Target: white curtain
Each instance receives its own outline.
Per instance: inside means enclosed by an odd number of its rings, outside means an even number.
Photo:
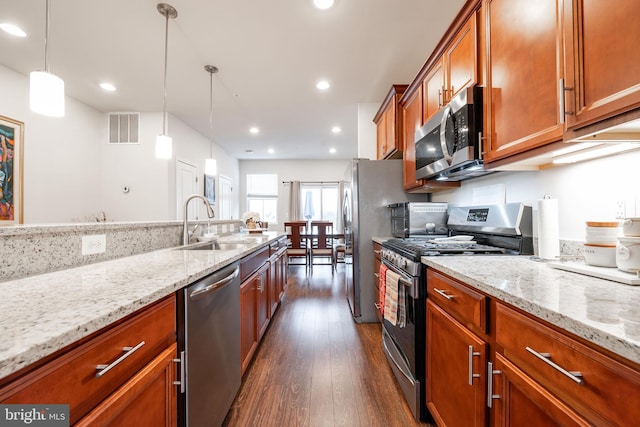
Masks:
[[[289,220],[294,221],[301,220],[301,198],[300,181],[291,181],[290,187],[289,202]]]

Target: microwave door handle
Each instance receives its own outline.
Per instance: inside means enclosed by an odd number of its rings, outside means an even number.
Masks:
[[[442,152],[445,158],[450,165],[452,160],[451,154],[448,150],[446,138],[446,126],[450,116],[451,116],[451,106],[447,105],[443,111],[443,112],[440,124],[440,141]]]

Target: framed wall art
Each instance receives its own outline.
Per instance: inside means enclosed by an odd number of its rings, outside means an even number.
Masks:
[[[0,226],[19,224],[23,224],[23,154],[24,124],[16,120],[6,117],[0,115]]]
[[[215,176],[205,174],[204,179],[204,195],[211,205],[215,205]]]

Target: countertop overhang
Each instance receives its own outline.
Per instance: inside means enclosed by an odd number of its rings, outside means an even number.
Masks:
[[[544,262],[528,256],[507,256],[472,255],[448,257],[423,257],[421,262],[467,284],[499,300],[509,304],[633,362],[640,364],[640,287],[627,285],[552,268]]]
[[[4,331],[0,346],[0,379],[5,377],[123,318],[139,309],[155,302],[286,235],[279,232],[266,232],[260,235],[240,234],[221,237],[220,242],[242,242],[247,244],[243,248],[223,251],[166,249],[19,279],[0,283],[0,330]]]

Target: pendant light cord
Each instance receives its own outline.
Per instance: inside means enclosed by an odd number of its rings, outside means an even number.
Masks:
[[[213,134],[214,136],[213,129],[213,73],[210,73],[210,141],[210,155],[212,159],[213,157],[213,153],[212,155],[213,149],[212,147],[213,143]]]
[[[44,42],[45,46],[44,71],[48,73],[49,72],[48,57],[48,50],[49,34],[50,12],[50,7],[49,0],[46,0],[46,6],[45,29],[45,38]]]
[[[165,11],[165,32],[164,67],[163,95],[163,135],[167,135],[167,125],[166,127],[167,117],[166,101],[167,95],[167,73],[168,51],[168,33],[169,13]]]

